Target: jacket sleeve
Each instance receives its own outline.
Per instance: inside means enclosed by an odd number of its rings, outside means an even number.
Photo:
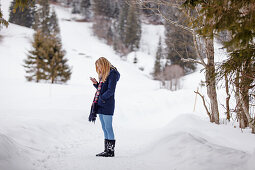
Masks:
[[[99,83],[97,81],[97,84],[93,84],[94,87],[97,88],[98,88]]]
[[[114,95],[117,82],[117,76],[114,72],[114,74],[110,74],[109,77],[108,87],[106,91],[101,95],[101,99],[103,100],[107,100],[109,98],[113,95]]]

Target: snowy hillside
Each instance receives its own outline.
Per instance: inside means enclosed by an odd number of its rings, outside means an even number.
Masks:
[[[230,125],[217,125],[209,123],[200,98],[197,99],[196,112],[192,112],[195,98],[194,91],[203,77],[203,73],[196,72],[183,78],[183,89],[173,92],[164,89],[160,89],[159,82],[151,80],[148,76],[154,61],[154,56],[159,35],[163,35],[163,27],[157,26],[144,25],[142,43],[138,59],[141,65],[137,66],[132,63],[132,59],[124,61],[107,45],[94,36],[91,29],[92,23],[68,21],[72,16],[68,8],[54,6],[58,16],[63,45],[73,73],[70,81],[65,85],[56,85],[27,82],[24,76],[25,72],[22,65],[28,51],[31,47],[34,30],[12,24],[7,29],[3,28],[0,33],[4,37],[0,43],[0,139],[0,170],[26,170],[30,169],[39,170],[97,170],[105,169],[109,170],[130,169],[134,170],[139,169],[195,169],[254,169],[255,167],[252,161],[255,157],[255,137],[248,130],[243,132]],[[97,78],[94,62],[101,56],[106,57],[112,64],[118,68],[120,75],[115,95],[116,103],[113,127],[115,131],[116,143],[116,158],[95,158],[95,154],[101,152],[103,148],[103,133],[98,118],[95,124],[88,122],[88,116],[93,98],[96,90],[89,79],[90,76]],[[10,0],[1,1],[4,15],[7,19]],[[144,71],[138,70],[140,66],[146,67]],[[223,91],[219,98],[224,100]],[[221,108],[222,116],[225,109]],[[219,51],[218,58],[222,57]]]

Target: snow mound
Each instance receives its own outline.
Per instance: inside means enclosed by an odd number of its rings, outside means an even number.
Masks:
[[[208,169],[206,170],[213,169],[243,169],[239,166],[242,165],[246,162],[249,155],[245,152],[230,148],[214,144],[199,136],[190,133],[184,132],[180,132],[171,134],[153,145],[147,155],[144,157],[153,161],[157,160],[157,163],[159,163],[159,160],[162,162],[162,165],[168,165],[162,169],[168,169],[170,166],[174,169]],[[159,159],[159,156],[165,159]],[[155,169],[158,165],[154,167]]]
[[[202,120],[200,117],[189,114],[179,116],[172,121],[165,127],[159,130],[159,132],[156,136],[156,140],[151,143],[145,150],[137,155],[137,158],[146,161],[150,162],[150,169],[156,169],[160,166],[163,169],[181,169],[197,170],[204,169],[210,170],[219,169],[252,169],[253,165],[251,159],[252,157],[250,151],[254,147],[252,143],[247,142],[251,136],[250,134],[241,133],[226,125],[218,125],[210,123],[206,120]]]

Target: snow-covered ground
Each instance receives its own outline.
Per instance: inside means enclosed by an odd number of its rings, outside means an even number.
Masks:
[[[195,113],[193,110],[195,97],[194,92],[204,75],[198,71],[183,78],[183,89],[174,92],[159,88],[159,83],[150,79],[148,74],[151,69],[159,35],[163,35],[162,26],[144,26],[143,40],[139,53],[146,55],[145,59],[140,57],[138,61],[146,68],[144,72],[131,62],[122,60],[112,49],[93,35],[91,28],[92,24],[65,20],[71,18],[70,9],[54,6],[59,19],[63,46],[67,52],[66,56],[69,60],[73,72],[71,80],[65,85],[56,85],[26,82],[22,65],[28,51],[31,47],[31,42],[33,34],[33,30],[12,24],[0,31],[3,38],[0,45],[0,170],[27,170],[31,169],[38,170],[99,170],[104,169],[108,170],[167,169],[192,169],[196,170],[205,169],[255,169],[254,160],[255,136],[250,134],[250,130],[241,131],[230,124],[224,125],[217,125],[209,123],[200,98],[198,98]],[[113,123],[116,141],[116,158],[101,158],[94,156],[103,150],[103,134],[99,120],[94,124],[87,121],[95,90],[89,78],[89,76],[97,78],[94,62],[101,56],[108,58],[110,62],[118,68],[121,76],[116,89],[116,105]],[[4,15],[7,19],[10,0],[1,1]],[[219,97],[224,103],[224,90],[220,90]],[[220,107],[222,117],[224,117],[224,109]],[[217,51],[218,59],[223,54]]]

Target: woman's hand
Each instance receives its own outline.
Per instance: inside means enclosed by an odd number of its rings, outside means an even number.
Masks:
[[[92,84],[97,84],[98,83],[95,78],[90,77],[90,80],[94,83]]]

